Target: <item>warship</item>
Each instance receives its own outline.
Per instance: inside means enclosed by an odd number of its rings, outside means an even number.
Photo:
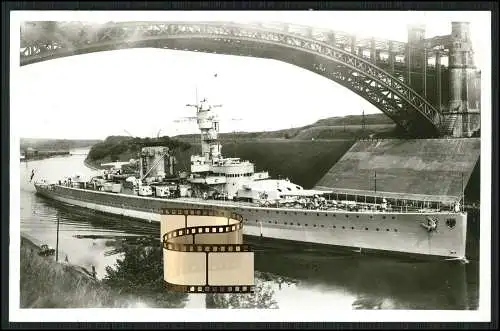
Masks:
[[[34,184],[38,195],[64,203],[97,211],[150,222],[160,222],[159,210],[163,208],[198,209],[213,209],[233,211],[243,216],[244,235],[302,243],[334,246],[346,248],[356,251],[372,251],[424,257],[437,257],[444,260],[466,260],[467,213],[464,209],[461,198],[447,201],[436,199],[422,198],[396,193],[354,195],[350,193],[343,194],[336,191],[306,189],[286,179],[273,179],[266,171],[256,172],[254,163],[234,157],[223,157],[219,135],[219,119],[214,110],[218,106],[210,104],[206,98],[193,105],[187,105],[195,108],[197,124],[200,132],[201,154],[190,156],[190,172],[176,172],[174,151],[164,146],[142,146],[138,160],[106,164],[112,167],[103,171],[100,175],[88,178],[77,175],[52,182],[37,180]],[[124,173],[121,166],[128,163],[136,164],[139,169],[138,177]]]

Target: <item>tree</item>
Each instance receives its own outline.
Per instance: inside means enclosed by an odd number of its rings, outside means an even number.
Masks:
[[[183,307],[188,294],[169,291],[166,289],[163,277],[163,255],[162,246],[152,244],[145,244],[139,240],[138,244],[125,244],[114,253],[122,252],[126,256],[122,259],[118,259],[114,267],[106,267],[106,275],[104,279],[104,283],[112,288],[119,290],[121,294],[127,294],[136,296],[145,301],[153,301],[159,308],[178,308]]]
[[[155,138],[146,137],[146,138],[123,136],[108,136],[103,142],[93,145],[86,158],[89,160],[95,161],[104,159],[109,156],[113,162],[121,159],[126,160],[125,157],[130,157],[130,155],[123,155],[129,152],[135,155],[144,146],[165,146],[172,150],[180,149],[181,151],[185,151],[191,148],[191,144],[179,141],[166,136]]]

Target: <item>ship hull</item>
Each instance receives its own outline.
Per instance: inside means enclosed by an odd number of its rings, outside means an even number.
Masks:
[[[355,212],[336,210],[329,211],[259,207],[235,202],[197,200],[192,198],[166,199],[136,196],[73,188],[56,185],[35,185],[38,194],[57,201],[101,212],[153,222],[160,222],[159,208],[215,208],[232,210],[242,215],[244,219],[244,235],[273,239],[279,239],[307,243],[345,247],[357,250],[370,250],[449,258],[466,259],[467,214],[441,212],[425,213],[385,212]],[[426,222],[428,216],[439,220],[436,231],[429,232],[421,225]]]

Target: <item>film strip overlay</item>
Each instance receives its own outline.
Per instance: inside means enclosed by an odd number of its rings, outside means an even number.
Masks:
[[[175,291],[193,293],[253,293],[255,288],[254,281],[254,254],[249,245],[243,244],[243,217],[236,213],[222,210],[200,209],[184,209],[162,208],[161,212],[161,235],[163,247],[164,269],[164,279],[168,288]]]

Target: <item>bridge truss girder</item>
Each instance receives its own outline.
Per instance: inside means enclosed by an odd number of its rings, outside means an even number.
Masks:
[[[401,127],[413,134],[431,136],[440,134],[442,116],[440,112],[404,82],[366,60],[356,55],[323,42],[278,31],[270,31],[253,26],[249,27],[241,24],[205,23],[196,23],[190,22],[178,23],[131,22],[133,23],[117,23],[92,31],[82,27],[73,31],[71,35],[64,35],[65,30],[53,31],[49,34],[21,41],[25,48],[21,53],[21,64],[33,63],[56,57],[85,53],[106,49],[141,47],[162,47],[174,40],[180,41],[185,45],[185,50],[199,49],[204,40],[214,41],[222,47],[218,52],[226,54],[242,53],[237,49],[243,44],[251,44],[249,55],[272,58],[297,65],[322,75],[348,88],[369,101],[390,117]],[[316,61],[306,63],[294,60],[299,56],[290,57],[290,54],[310,54]],[[278,55],[266,56],[266,50],[274,47],[282,48]],[[200,52],[214,52],[208,48]]]

